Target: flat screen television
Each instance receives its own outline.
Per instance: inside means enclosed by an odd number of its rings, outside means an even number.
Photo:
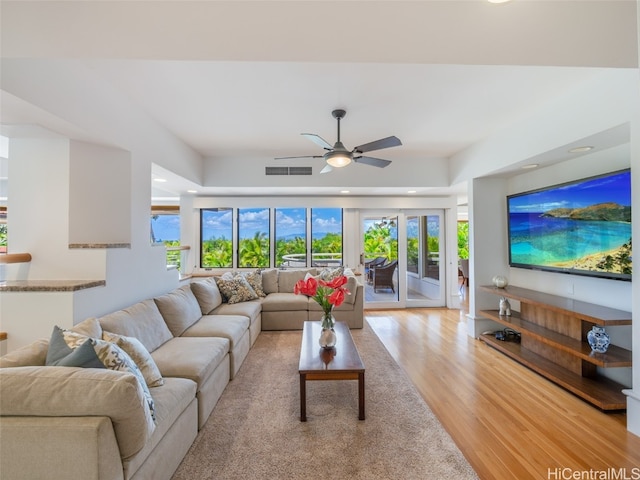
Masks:
[[[631,191],[630,170],[626,169],[594,177],[586,178],[537,190],[507,196],[509,265],[515,267],[630,281],[632,268]]]

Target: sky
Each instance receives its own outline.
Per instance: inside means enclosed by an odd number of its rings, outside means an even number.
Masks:
[[[510,211],[515,213],[542,212],[557,208],[580,208],[601,203],[614,202],[624,206],[631,206],[631,193],[630,170],[622,172],[616,172],[615,174],[592,178],[553,187],[539,191],[511,197],[509,201]]]

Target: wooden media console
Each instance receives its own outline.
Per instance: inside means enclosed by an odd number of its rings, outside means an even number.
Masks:
[[[594,353],[586,340],[587,333],[595,324],[605,327],[625,325],[631,325],[631,313],[624,311],[513,286],[502,288],[491,286],[479,286],[481,290],[520,302],[520,312],[512,311],[511,316],[500,315],[498,310],[482,310],[481,315],[520,333],[520,342],[497,340],[494,335],[484,334],[479,337],[482,341],[601,409],[606,411],[626,409],[626,398],[622,391],[626,387],[599,374],[596,368],[628,367],[632,366],[632,351],[611,344],[606,353]]]

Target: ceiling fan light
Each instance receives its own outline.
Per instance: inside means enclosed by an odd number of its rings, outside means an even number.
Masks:
[[[325,159],[327,163],[333,167],[340,168],[348,165],[351,161],[351,155],[347,152],[348,153],[343,152],[339,152],[333,151],[335,152],[330,152],[325,155]]]

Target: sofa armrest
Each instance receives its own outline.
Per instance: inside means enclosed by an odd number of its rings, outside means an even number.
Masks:
[[[127,459],[142,449],[155,429],[141,386],[133,374],[103,369],[65,367],[36,366],[0,369],[0,416],[78,417],[91,416],[105,416],[111,419],[122,459]]]
[[[108,417],[0,417],[0,461],[3,478],[63,478],[67,480],[123,480],[123,467],[115,435],[111,421]]]

